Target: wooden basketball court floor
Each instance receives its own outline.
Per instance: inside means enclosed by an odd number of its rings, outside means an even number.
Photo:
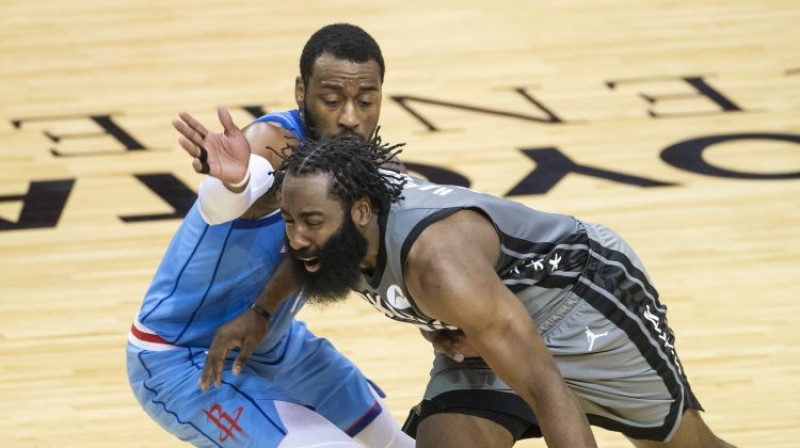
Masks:
[[[242,126],[258,111],[293,108],[292,87],[302,44],[320,26],[341,20],[362,25],[380,42],[387,62],[382,119],[385,141],[409,143],[402,158],[436,179],[468,181],[472,188],[509,197],[540,209],[571,214],[615,228],[637,248],[668,307],[679,353],[697,395],[706,408],[705,419],[719,435],[743,447],[800,447],[800,147],[800,4],[793,0],[669,1],[624,0],[379,2],[360,0],[292,2],[236,1],[4,1],[0,2],[0,362],[0,447],[165,447],[182,445],[148,419],[135,402],[125,380],[124,351],[127,329],[179,219],[200,180],[179,147],[169,122],[183,109],[215,125],[215,106],[229,106]],[[354,297],[348,303],[322,310],[308,307],[300,314],[316,332],[329,338],[389,393],[388,402],[398,420],[421,398],[432,352],[411,327],[388,321]],[[601,447],[630,446],[621,436],[596,429]],[[542,447],[542,441],[525,441],[517,446]]]

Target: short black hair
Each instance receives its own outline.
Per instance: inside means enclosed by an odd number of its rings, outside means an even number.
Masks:
[[[338,59],[342,59],[358,63],[363,63],[373,59],[378,63],[381,83],[384,79],[385,65],[379,44],[368,33],[358,26],[345,23],[338,23],[325,26],[314,33],[308,40],[303,49],[300,60],[300,71],[303,82],[306,88],[313,73],[314,62],[324,53],[329,53]]]
[[[388,169],[382,168],[384,162],[395,159],[404,144],[391,145],[382,142],[376,130],[375,136],[367,141],[334,135],[317,140],[305,139],[297,146],[291,148],[291,152],[285,151],[277,153],[285,160],[275,174],[276,180],[280,185],[287,175],[302,177],[317,174],[329,174],[328,193],[342,201],[344,206],[348,207],[356,200],[367,197],[378,213],[388,212],[391,203],[401,200],[406,177]]]

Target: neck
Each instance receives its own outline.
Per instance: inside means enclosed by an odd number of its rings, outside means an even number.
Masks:
[[[276,194],[272,192],[264,194],[239,218],[245,220],[252,220],[261,218],[275,211],[279,208],[279,201]]]

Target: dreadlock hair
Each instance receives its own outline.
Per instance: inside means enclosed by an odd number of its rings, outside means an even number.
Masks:
[[[308,87],[309,81],[313,73],[313,66],[317,59],[325,52],[329,53],[338,59],[342,59],[358,63],[363,63],[373,59],[378,63],[381,83],[384,79],[385,65],[379,44],[368,33],[358,26],[344,23],[338,23],[325,26],[314,33],[308,40],[303,49],[300,60],[300,71],[304,86]]]
[[[304,139],[287,155],[288,151],[277,152],[284,161],[275,173],[276,182],[281,186],[287,175],[299,177],[317,174],[329,174],[328,193],[341,200],[346,207],[352,205],[355,200],[366,197],[370,200],[372,207],[379,213],[387,212],[391,204],[403,198],[402,191],[406,182],[405,177],[380,167],[383,163],[396,157],[402,150],[404,143],[392,145],[383,142],[378,134],[378,129],[372,138],[366,142],[362,140],[333,135],[318,140]]]

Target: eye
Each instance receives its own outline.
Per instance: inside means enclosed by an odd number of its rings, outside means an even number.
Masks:
[[[359,105],[366,108],[366,107],[370,107],[373,103],[371,101],[367,101],[361,100],[363,101],[359,101]]]

